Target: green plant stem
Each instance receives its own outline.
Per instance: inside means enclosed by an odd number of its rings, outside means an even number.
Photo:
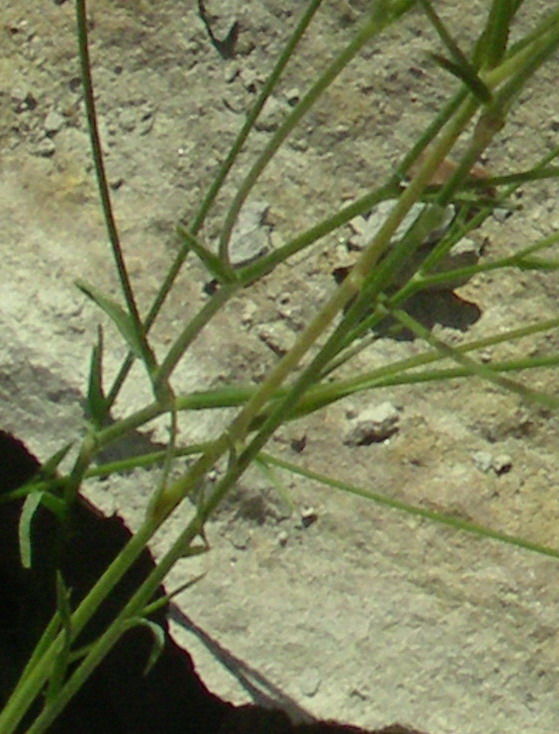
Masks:
[[[384,378],[390,375],[399,375],[410,370],[444,358],[438,350],[415,356],[375,370],[360,376],[316,386],[309,391],[308,399],[309,405],[304,401],[301,405],[302,412],[306,414],[318,408],[309,408],[315,400],[321,401],[325,395],[329,395],[327,402],[333,402],[341,397],[365,388],[365,383],[373,384],[375,379]],[[231,407],[237,407],[247,403],[254,395],[258,387],[239,385],[198,392],[176,397],[176,407],[178,411],[192,411]],[[92,452],[94,444],[96,452],[132,431],[163,414],[166,409],[156,402],[148,406],[104,429],[95,435],[95,443],[90,447]],[[512,341],[536,333],[559,327],[559,319],[551,319],[487,338],[473,341],[456,349],[465,352],[481,349],[507,341]],[[281,388],[270,397],[276,399],[285,397],[287,388]],[[80,474],[80,476],[96,476],[103,467]],[[84,471],[92,457],[87,454],[83,461]],[[536,246],[542,247],[543,241],[526,249],[526,252],[533,251]],[[559,235],[553,235],[546,239],[546,244],[556,240]],[[405,383],[405,375],[398,384]],[[361,388],[357,386],[362,379],[363,383]]]
[[[464,377],[472,372],[466,367],[416,372],[410,371],[447,359],[437,349],[410,357],[365,373],[311,387],[291,414],[289,419],[297,419],[314,412],[349,395],[365,390],[421,382]],[[242,406],[256,392],[257,387],[240,385],[177,397],[177,410],[203,410],[218,408]],[[505,342],[509,343],[515,340],[559,327],[559,317],[468,343],[456,348],[460,353],[467,353]],[[167,451],[159,451],[137,457],[107,463],[88,469],[83,478],[101,477],[159,463],[165,459]],[[554,366],[559,359],[557,354],[496,363],[491,366],[495,372],[519,371]],[[100,442],[101,446],[109,444],[129,431],[130,427],[144,424],[149,419],[159,416],[163,412],[155,403],[149,413],[142,411],[106,430],[112,433]],[[180,457],[204,453],[210,447],[211,441],[176,449],[175,457]],[[52,488],[52,482],[43,482],[33,486],[36,491],[48,492]],[[288,388],[280,388],[274,398],[279,399],[285,396]],[[13,499],[25,496],[26,492],[18,491],[9,495]],[[57,486],[65,486],[65,479],[57,478]],[[261,417],[267,416],[265,411]]]
[[[263,87],[261,92],[223,163],[220,167],[201,204],[188,230],[192,236],[196,236],[238,156],[263,106],[276,85],[290,57],[323,0],[312,0],[308,6],[273,70]],[[146,334],[155,321],[186,259],[189,249],[188,243],[184,243],[180,248],[169,270],[162,283],[145,319],[144,327]],[[107,395],[107,405],[112,407],[135,359],[130,352],[125,359]]]
[[[320,222],[255,262],[241,268],[237,272],[240,281],[246,286],[269,272],[293,255],[316,242],[321,238],[342,226],[355,217],[368,211],[376,204],[387,199],[395,198],[400,194],[401,189],[398,183],[391,183],[367,193],[354,202],[341,209],[334,215]]]
[[[220,311],[223,306],[241,287],[241,282],[223,284],[201,310],[194,316],[175,341],[163,360],[155,376],[155,385],[166,385],[171,376],[173,371],[187,349],[215,314]]]
[[[409,329],[443,354],[469,370],[473,374],[519,395],[525,399],[547,407],[559,408],[559,398],[535,390],[512,380],[499,374],[491,367],[471,359],[438,339],[414,319],[404,312],[399,310],[392,310],[392,315],[400,321],[405,327]]]
[[[220,190],[243,147],[266,101],[277,84],[286,66],[323,0],[311,0],[296,27],[282,51],[271,73],[267,78],[257,99],[248,114],[246,120],[236,138],[205,196],[193,222],[190,229],[193,233],[197,232],[203,223]]]
[[[108,568],[73,614],[71,619],[72,639],[75,639],[99,607],[102,601],[145,548],[157,527],[150,519],[146,519],[143,525],[134,535]],[[4,734],[12,734],[31,704],[38,696],[49,676],[57,657],[61,652],[65,644],[65,633],[60,632],[36,662],[34,667],[18,685],[0,713],[0,731]]]
[[[70,476],[70,480],[64,490],[64,499],[67,511],[75,500],[87,469],[96,451],[97,447],[96,437],[92,433],[88,433],[84,439]]]
[[[437,117],[405,158],[394,179],[396,183],[421,151],[440,129],[447,119],[463,101],[466,93],[463,89]],[[179,252],[171,268],[162,285],[146,319],[145,325],[146,333],[153,323],[184,262],[189,248],[184,245]],[[534,33],[534,38],[509,56],[501,66],[490,72],[485,80],[488,84],[495,86],[512,73],[525,58],[530,58],[533,44],[538,43],[539,37]],[[113,404],[134,360],[133,356],[129,354],[119,372],[107,396],[107,403],[109,407]],[[190,229],[193,234],[197,232],[205,217],[209,204],[204,204]],[[232,220],[230,231],[244,200],[239,202],[237,214],[229,213]],[[217,193],[217,189],[215,193],[206,197],[207,201],[212,203]],[[229,240],[230,233],[224,239]],[[225,179],[226,171],[221,182]],[[289,129],[284,136],[289,134]],[[410,7],[414,4],[408,3]]]
[[[118,638],[128,621],[143,609],[164,577],[201,531],[205,521],[282,421],[293,414],[305,393],[339,349],[343,334],[337,328],[303,372],[279,400],[275,398],[286,379],[328,329],[337,313],[357,294],[368,281],[370,271],[389,246],[391,238],[405,215],[422,194],[431,175],[448,152],[475,112],[478,103],[466,98],[443,130],[437,143],[377,235],[358,261],[352,272],[299,338],[294,348],[283,358],[265,381],[250,397],[229,428],[210,444],[188,472],[163,492],[158,504],[148,516],[142,527],[97,583],[72,616],[72,635],[76,636],[114,585],[142,550],[156,528],[160,526],[176,506],[218,460],[229,451],[231,458],[229,468],[208,499],[200,506],[196,515],[108,629],[93,645],[81,664],[63,687],[56,699],[40,716],[29,731],[35,734],[45,729]],[[13,732],[30,703],[42,690],[52,668],[54,657],[62,648],[64,641],[61,633],[55,639],[20,686],[0,716],[0,730],[5,734]],[[556,39],[552,32],[539,44],[525,46],[488,74],[485,80],[499,82],[509,78],[510,84],[504,85],[499,100],[501,107],[495,108],[497,120],[503,108],[527,77],[524,64],[535,50],[539,52],[539,57],[532,70],[552,51]],[[204,324],[198,324],[187,337],[181,336],[183,343],[159,377],[162,382],[168,377],[187,344]],[[232,228],[244,199],[234,202],[222,234],[226,252]],[[75,471],[76,478],[81,479],[94,447],[82,452]],[[265,417],[253,439],[243,449],[242,444],[257,419]],[[435,344],[442,354],[455,358],[454,350],[449,351],[439,344]],[[259,171],[244,193],[245,197],[258,176]],[[375,16],[373,26],[381,28],[382,24]],[[465,367],[472,367],[467,360],[458,360]],[[377,8],[388,8],[388,3],[379,3]],[[261,413],[267,406],[271,409],[266,416]],[[393,7],[404,7],[405,3],[394,3]],[[287,135],[293,127],[282,130]],[[268,148],[267,155],[276,152]]]
[[[460,377],[471,374],[471,369],[465,366],[455,370],[410,372],[447,358],[446,355],[435,349],[359,375],[317,386],[309,391],[292,413],[294,419],[315,411],[346,396],[365,390],[438,379]],[[559,317],[494,336],[478,340],[456,348],[457,353],[464,354],[538,333],[559,328]],[[552,366],[557,359],[557,354],[547,357],[535,358],[499,363],[492,366],[493,371],[505,371],[520,370],[538,367]]]
[[[488,16],[486,27],[476,46],[475,55],[478,65],[486,69],[494,68],[501,62],[506,52],[511,23],[519,7],[521,2],[512,3],[508,0],[493,0]]]
[[[401,268],[417,246],[419,239],[415,237],[408,241],[409,234],[396,244],[380,268],[373,272],[372,267],[390,244],[390,239],[413,203],[418,200],[422,192],[442,161],[447,155],[479,106],[478,101],[470,95],[458,108],[453,119],[449,120],[432,150],[427,156],[408,188],[400,198],[378,233],[370,247],[350,272],[344,284],[351,278],[356,280],[356,292],[361,292],[346,313],[339,328],[347,333],[355,327],[371,300],[377,296],[391,275]],[[447,204],[460,183],[467,175],[473,163],[504,123],[503,115],[508,103],[507,90],[498,95],[481,117],[468,150],[463,157],[454,174],[438,193],[436,201],[439,206]],[[529,47],[524,48],[496,69],[488,73],[484,81],[491,88],[512,75],[520,76],[525,82],[526,78],[520,65],[521,60],[530,65],[532,73],[550,52],[550,43],[536,42]],[[427,209],[410,228],[411,234],[429,214]],[[347,336],[338,340],[339,350],[347,345]],[[536,61],[529,53],[536,54]],[[517,85],[510,82],[515,90]]]
[[[559,550],[515,536],[490,529],[485,526],[442,513],[413,505],[379,493],[333,478],[267,454],[261,454],[267,462],[278,467],[316,482],[372,501],[383,506],[401,511],[413,516],[425,519],[473,534],[479,537],[492,539],[543,555],[559,559]]]
[[[59,692],[56,700],[39,716],[28,730],[26,734],[43,734],[72,697],[79,689],[113,646],[127,627],[128,620],[137,617],[146,606],[174,564],[183,556],[193,540],[200,532],[202,525],[201,519],[198,515],[189,524],[175,542],[170,550],[163,556],[144,582],[138,589],[110,626],[91,646],[83,661],[73,673]],[[109,577],[110,567],[72,616],[72,623],[80,615],[80,620],[86,616],[87,608],[82,613],[82,607],[99,604],[99,599],[95,598],[95,590],[101,591],[113,581]],[[153,533],[153,527],[145,523],[140,530],[145,542],[147,533]],[[4,734],[12,734],[13,729],[1,729]],[[134,542],[133,537],[124,551]],[[0,728],[2,725],[2,718],[0,714]],[[203,508],[206,516],[207,508]]]
[[[142,323],[125,263],[117,227],[113,212],[107,179],[105,171],[100,137],[97,122],[89,53],[86,0],[76,0],[76,12],[80,61],[86,111],[91,145],[102,209],[116,268],[131,320],[142,354],[142,358],[150,375],[155,366],[155,357],[148,343]]]
[[[364,252],[348,276],[303,332],[293,347],[282,359],[233,422],[226,434],[226,439],[234,445],[243,442],[252,422],[261,409],[328,327],[336,315],[360,289],[367,273],[390,243],[391,238],[413,204],[418,198],[449,149],[477,108],[477,103],[466,101],[456,113],[456,119],[449,123],[448,129],[422,166],[369,246]],[[338,328],[291,387],[284,398],[275,402],[256,435],[239,455],[233,465],[215,488],[215,494],[219,496],[227,491],[257,454],[281,422],[294,410],[295,406],[312,383],[316,381],[322,369],[335,354],[343,334]],[[180,480],[172,487],[167,499],[174,507],[189,484],[189,479]]]
[[[380,13],[372,11],[369,17],[357,31],[354,37],[332,62],[281,124],[251,168],[237,191],[226,217],[221,232],[219,246],[219,255],[224,263],[229,263],[229,244],[232,232],[240,211],[250,192],[264,170],[280,147],[306,113],[368,41],[382,32],[387,25],[394,19],[387,14],[382,18]],[[414,4],[410,2],[409,7]]]

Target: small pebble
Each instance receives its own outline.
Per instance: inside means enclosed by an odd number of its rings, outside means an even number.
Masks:
[[[34,110],[38,104],[37,100],[31,92],[26,89],[18,88],[14,88],[10,95],[11,100],[14,104],[16,113],[20,113]]]
[[[271,349],[277,356],[281,357],[286,354],[291,347],[294,341],[293,334],[289,328],[282,322],[277,321],[269,324],[262,324],[258,331],[258,338]]]
[[[293,451],[297,453],[302,453],[307,445],[307,438],[306,434],[302,434],[302,435],[295,437],[290,440],[290,446]]]
[[[65,124],[65,120],[63,116],[53,110],[51,110],[45,119],[43,127],[47,135],[53,136],[63,128]]]
[[[285,96],[287,102],[292,108],[299,102],[301,94],[299,88],[295,87],[286,91]]]
[[[513,214],[509,209],[499,208],[495,208],[492,213],[493,218],[499,223],[503,223]]]
[[[135,129],[137,122],[137,111],[133,108],[128,107],[124,109],[120,112],[118,121],[121,129],[127,132],[131,132]]]
[[[318,516],[314,508],[310,507],[302,509],[301,516],[301,522],[304,528],[308,528],[318,520]]]
[[[248,264],[269,251],[270,247],[269,237],[270,227],[265,224],[265,218],[270,205],[265,201],[250,201],[243,207],[231,239],[230,247],[231,261],[233,265],[238,266]]]
[[[310,668],[303,671],[298,677],[298,685],[302,694],[308,697],[312,697],[317,693],[321,683],[321,678],[317,669],[313,668]]]
[[[489,472],[493,467],[493,457],[489,452],[485,451],[478,451],[473,454],[472,458],[475,465],[478,469],[484,473]]]
[[[507,454],[500,454],[493,458],[493,468],[497,475],[501,475],[509,472],[512,468],[512,457]]]
[[[54,155],[55,151],[55,145],[53,141],[49,137],[45,137],[36,144],[31,152],[35,155],[43,157],[50,157]]]
[[[384,441],[394,434],[398,431],[399,412],[395,405],[388,401],[386,401],[375,407],[368,408],[362,411],[353,419],[352,424],[344,439],[345,445],[356,446],[367,445]]]
[[[266,102],[262,111],[255,123],[255,130],[266,132],[271,132],[276,129],[283,120],[286,114],[285,106],[279,101],[273,97],[269,97]]]

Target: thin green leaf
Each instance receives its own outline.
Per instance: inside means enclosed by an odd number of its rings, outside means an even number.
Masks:
[[[76,286],[99,307],[104,311],[115,324],[131,350],[138,358],[142,358],[143,352],[141,342],[134,327],[134,323],[129,314],[123,309],[121,305],[92,286],[81,280],[76,280]]]
[[[99,324],[97,342],[93,348],[90,363],[90,368],[87,397],[86,399],[88,415],[96,428],[101,428],[106,424],[108,404],[105,395],[103,387],[103,351],[104,343],[102,326]]]
[[[258,467],[263,473],[266,478],[276,490],[287,509],[289,517],[297,513],[297,509],[296,505],[292,499],[284,484],[273,469],[263,457],[262,454],[256,457],[255,462]]]
[[[453,60],[449,60],[438,54],[430,54],[441,66],[462,80],[483,103],[489,103],[492,98],[490,91],[477,74],[475,69],[469,61],[445,26],[429,0],[420,0],[425,12],[443,43],[449,52]]]
[[[86,18],[85,0],[76,0],[76,10],[78,18],[77,29],[79,56],[83,89],[83,97],[87,118],[89,136],[103,214],[116,269],[128,311],[125,320],[116,312],[119,329],[126,327],[123,334],[135,354],[139,348],[138,356],[142,358],[148,370],[153,370],[155,366],[155,358],[148,345],[132,286],[127,270],[111,200],[109,183],[106,174],[95,100],[89,51],[88,32],[88,24]],[[110,310],[115,311],[110,302],[105,303],[110,306]]]
[[[40,473],[43,478],[51,478],[55,476],[58,466],[66,456],[74,443],[68,443],[54,454],[44,463],[42,465],[40,469]]]
[[[479,40],[474,53],[477,67],[492,69],[499,65],[505,56],[510,30],[510,25],[519,6],[519,2],[511,2],[511,0],[493,0],[485,29]]]
[[[129,619],[125,626],[125,630],[140,626],[145,626],[152,633],[153,643],[146,665],[143,672],[144,676],[148,674],[155,664],[163,651],[165,644],[165,633],[161,626],[150,620],[138,617]]]
[[[181,585],[176,589],[160,597],[154,602],[144,607],[142,614],[143,616],[147,617],[159,609],[170,603],[174,597],[193,586],[205,577],[206,573],[202,573],[187,582]]]
[[[184,225],[180,224],[177,227],[177,232],[179,236],[201,260],[211,275],[221,283],[231,283],[236,281],[237,277],[232,268],[225,265],[220,258],[205,247],[199,241]]]
[[[24,501],[18,524],[18,531],[21,563],[23,567],[27,569],[31,568],[32,562],[31,525],[36,511],[40,504],[44,493],[39,491],[35,491],[28,494]]]
[[[152,508],[157,506],[160,498],[165,492],[168,482],[176,453],[177,421],[177,408],[176,403],[174,400],[170,409],[169,439],[165,453],[165,457],[163,465],[163,470],[160,478],[159,485],[152,497],[147,512],[150,513]]]
[[[295,474],[311,479],[325,485],[375,502],[384,506],[408,513],[413,516],[419,517],[482,537],[495,540],[541,554],[559,559],[559,550],[523,539],[519,537],[499,532],[463,519],[443,513],[412,505],[393,498],[328,476],[296,465],[268,454],[262,454],[267,461]]]
[[[194,544],[192,543],[187,546],[182,555],[183,558],[192,557],[204,554],[210,550],[210,546],[206,538],[205,533],[202,528],[199,534],[202,539],[203,543]]]
[[[60,629],[60,620],[59,613],[55,612],[41,636],[35,647],[26,662],[25,668],[20,679],[20,683],[28,679],[35,669],[38,662],[53,642]]]
[[[437,338],[417,321],[403,311],[396,309],[389,312],[407,328],[438,350],[444,355],[449,357],[462,366],[466,367],[473,374],[519,395],[525,399],[547,407],[559,408],[559,401],[555,396],[538,391],[514,381],[501,375],[491,367],[468,357],[459,350],[448,345]]]
[[[542,270],[547,271],[559,269],[559,261],[545,260],[538,258],[518,258],[514,264],[521,270]]]
[[[30,482],[15,490],[0,495],[0,505],[27,497],[31,494],[39,492],[43,495],[41,499],[43,505],[52,512],[62,521],[66,516],[67,505],[65,501],[54,494],[52,484],[52,480],[44,481],[31,480]],[[62,481],[57,486],[62,486]]]
[[[461,65],[447,59],[443,56],[435,53],[429,53],[429,56],[441,67],[455,76],[467,86],[475,97],[479,99],[482,103],[487,104],[492,101],[492,95],[489,89],[483,82],[469,63],[465,65]]]

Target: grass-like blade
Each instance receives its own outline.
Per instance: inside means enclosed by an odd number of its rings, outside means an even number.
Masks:
[[[179,236],[184,242],[199,258],[205,266],[211,275],[221,283],[234,282],[237,278],[233,270],[222,262],[220,258],[205,247],[200,242],[184,225],[180,224],[177,227],[177,232]]]
[[[481,537],[498,541],[547,556],[559,559],[559,550],[515,536],[486,527],[458,517],[414,505],[362,487],[345,482],[300,466],[268,454],[263,454],[266,461],[297,475],[303,476],[319,483],[372,501],[378,504],[444,525]]]
[[[106,422],[108,406],[103,387],[103,351],[104,343],[102,326],[99,324],[97,343],[93,346],[90,364],[90,369],[88,385],[88,390],[86,400],[88,416],[96,428],[100,428],[104,426]]]
[[[469,63],[462,65],[454,62],[441,55],[434,53],[429,53],[429,56],[441,67],[455,76],[467,86],[470,90],[482,103],[487,104],[492,101],[492,96],[490,91]]]
[[[510,0],[494,0],[490,9],[486,27],[477,44],[474,55],[477,68],[493,69],[501,63],[506,53],[511,23],[517,8]]]
[[[452,60],[447,59],[439,54],[430,54],[440,65],[462,80],[483,103],[488,103],[492,99],[490,91],[477,74],[476,70],[469,61],[449,32],[429,0],[419,0],[427,16],[441,40],[449,52]]]
[[[277,492],[285,506],[288,512],[289,517],[297,513],[297,507],[284,484],[270,465],[265,460],[261,454],[255,459],[255,465],[258,466],[268,481],[270,482]]]
[[[559,261],[546,260],[538,258],[519,258],[515,263],[518,268],[522,270],[542,270],[547,271],[559,269]]]
[[[54,477],[57,469],[60,464],[66,456],[74,443],[68,443],[56,452],[43,463],[40,470],[41,477],[46,478],[50,478]]]
[[[18,525],[18,530],[20,554],[21,563],[23,568],[30,569],[32,564],[31,524],[36,511],[40,504],[44,493],[39,491],[35,491],[28,494],[23,503]]]
[[[76,286],[101,309],[106,313],[116,326],[134,355],[141,359],[143,356],[143,351],[141,342],[134,327],[133,321],[127,312],[117,302],[94,287],[81,280],[76,280]]]
[[[205,572],[196,576],[178,587],[172,591],[160,597],[155,601],[144,607],[143,614],[146,617],[152,614],[159,609],[164,607],[172,602],[173,598],[190,588],[200,581],[201,579],[205,577],[206,573]]]
[[[152,634],[153,640],[153,644],[143,672],[144,676],[148,674],[151,669],[157,661],[163,650],[165,643],[165,634],[161,626],[150,620],[144,618],[137,617],[130,619],[126,625],[125,629],[130,629],[134,627],[141,626],[147,627]]]

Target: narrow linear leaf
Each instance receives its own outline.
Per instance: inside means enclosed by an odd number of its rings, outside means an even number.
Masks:
[[[106,424],[108,404],[106,398],[103,387],[103,351],[104,343],[102,326],[99,324],[97,341],[92,350],[87,397],[86,396],[88,414],[96,428],[101,428]]]
[[[559,269],[559,261],[547,260],[536,258],[525,258],[518,258],[514,264],[521,270],[542,270],[547,271]]]
[[[92,286],[81,280],[77,280],[75,284],[78,288],[100,308],[104,311],[115,324],[129,347],[136,357],[141,359],[143,355],[142,345],[134,327],[134,322],[128,313],[123,309],[121,305]]]
[[[51,478],[54,476],[59,465],[67,455],[73,444],[72,442],[67,444],[50,457],[45,463],[43,463],[40,469],[40,473],[43,478]]]
[[[187,549],[184,552],[182,557],[186,558],[201,555],[207,552],[210,548],[209,544],[206,542],[198,544],[193,544],[189,545]]]
[[[22,566],[27,569],[31,568],[32,562],[31,525],[36,511],[40,504],[44,493],[40,491],[35,491],[28,494],[23,504],[19,520],[18,529],[20,555]]]
[[[460,65],[438,54],[430,52],[429,55],[438,65],[455,76],[467,86],[475,97],[485,104],[489,104],[492,100],[492,95],[489,89],[475,72],[475,70],[468,64],[464,65]]]
[[[287,510],[289,517],[297,513],[297,507],[284,484],[270,465],[265,460],[261,454],[256,458],[255,463],[267,479],[277,491]]]
[[[474,53],[477,67],[492,69],[499,65],[505,56],[509,37],[511,23],[521,3],[508,0],[493,0],[489,13],[486,27],[479,40]]]
[[[152,634],[153,640],[153,644],[145,667],[143,672],[143,676],[147,675],[157,661],[163,650],[165,643],[165,633],[161,626],[150,620],[138,617],[134,617],[129,620],[124,629],[131,629],[138,626],[144,626],[149,629]]]
[[[221,283],[231,283],[236,281],[237,277],[231,268],[226,266],[218,256],[203,246],[195,236],[183,225],[179,224],[177,227],[177,233],[200,259],[211,275]]]
[[[300,466],[265,453],[266,460],[294,474],[306,477],[319,483],[372,501],[378,504],[441,524],[484,538],[495,540],[544,555],[559,559],[559,550],[526,540],[518,536],[509,535],[458,517],[403,502],[392,497],[375,492],[363,487],[345,482]]]
[[[420,0],[425,12],[443,43],[449,52],[453,60],[449,60],[444,57],[437,54],[430,54],[441,66],[452,73],[464,82],[471,90],[482,102],[487,103],[491,101],[492,96],[489,90],[479,77],[474,67],[469,61],[456,42],[433,7],[430,0]]]
[[[206,573],[204,572],[191,579],[172,591],[160,597],[154,602],[144,607],[142,614],[146,617],[154,613],[154,612],[170,603],[174,597],[193,586],[205,577]]]
[[[472,374],[509,390],[519,395],[523,398],[548,407],[557,408],[559,404],[557,398],[553,395],[542,392],[516,382],[499,374],[495,369],[468,357],[463,353],[438,339],[422,325],[402,310],[396,309],[390,311],[394,317],[418,336],[437,349],[444,355],[449,357],[459,364],[470,370]]]

